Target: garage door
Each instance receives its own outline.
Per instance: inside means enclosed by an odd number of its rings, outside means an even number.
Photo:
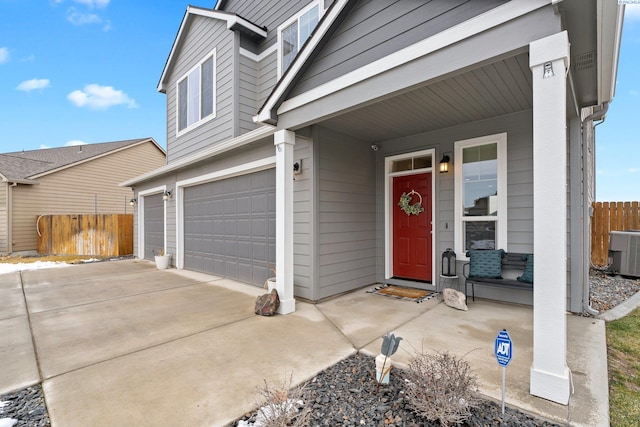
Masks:
[[[268,170],[185,188],[184,193],[184,268],[262,286],[267,278],[273,276],[268,267],[275,263],[275,169]]]
[[[164,248],[164,202],[162,198],[162,194],[157,194],[144,197],[144,258],[153,260],[154,252]]]

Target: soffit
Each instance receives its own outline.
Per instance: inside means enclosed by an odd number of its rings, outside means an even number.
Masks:
[[[532,80],[528,62],[528,53],[521,54],[491,63],[482,67],[442,80],[326,120],[322,124],[344,133],[367,141],[378,142],[477,121],[525,110],[532,109]]]

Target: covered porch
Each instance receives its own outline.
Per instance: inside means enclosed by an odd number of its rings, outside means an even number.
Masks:
[[[284,101],[278,110],[278,130],[275,135],[278,203],[277,251],[278,289],[285,301],[283,313],[294,311],[293,297],[295,224],[293,172],[287,170],[293,162],[296,137],[303,136],[312,141],[314,182],[313,233],[318,240],[313,253],[311,300],[317,300],[373,282],[405,282],[392,255],[399,250],[391,209],[397,205],[390,160],[410,161],[410,170],[428,175],[431,194],[428,198],[423,262],[429,271],[413,283],[418,286],[436,287],[438,280],[440,255],[448,248],[455,248],[458,258],[464,260],[470,241],[462,196],[467,177],[462,174],[464,148],[489,147],[496,208],[486,209],[480,219],[493,226],[493,234],[485,238],[491,248],[536,255],[533,299],[522,301],[522,296],[501,292],[491,297],[501,300],[533,303],[531,327],[533,347],[528,386],[531,394],[565,405],[569,403],[571,378],[567,363],[567,310],[583,304],[584,242],[579,239],[572,246],[568,246],[568,208],[581,199],[568,199],[568,188],[557,184],[570,182],[582,193],[582,167],[568,176],[569,152],[574,149],[582,156],[582,131],[578,99],[568,79],[569,39],[550,9],[542,9],[508,24],[434,51],[432,45],[412,46],[397,65],[358,82],[332,88],[323,85],[317,90],[328,92],[314,99],[306,99],[307,92]],[[446,155],[450,160],[450,173],[438,173],[437,164]],[[568,269],[569,250],[574,252],[575,270]],[[528,30],[513,33],[512,24]],[[580,221],[573,224],[578,231],[584,228]],[[362,252],[367,244],[376,251]],[[423,160],[417,168],[415,158]]]

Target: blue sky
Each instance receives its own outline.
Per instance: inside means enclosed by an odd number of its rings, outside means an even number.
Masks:
[[[2,129],[0,152],[14,151],[147,137],[153,137],[161,146],[166,146],[165,109],[165,96],[156,91],[158,81],[186,8],[190,2],[143,0],[0,0],[0,125]],[[597,127],[596,168],[596,198],[601,201],[640,201],[640,126],[640,7],[628,7],[623,33],[616,96],[605,121]],[[212,8],[216,0],[209,0],[194,5]]]

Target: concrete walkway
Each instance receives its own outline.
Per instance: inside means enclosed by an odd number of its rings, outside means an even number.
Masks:
[[[130,260],[0,275],[0,361],[0,395],[41,381],[53,427],[133,425],[140,426],[180,425],[207,426],[228,424],[256,407],[256,389],[266,381],[278,385],[291,374],[295,383],[312,378],[316,373],[358,351],[373,355],[379,352],[382,335],[389,330],[405,338],[393,359],[402,366],[417,350],[448,350],[468,359],[478,376],[482,392],[491,398],[500,398],[501,369],[493,357],[493,342],[498,330],[507,327],[514,342],[514,358],[507,371],[507,403],[559,422],[571,421],[571,425],[608,426],[608,397],[604,321],[568,315],[568,351],[575,389],[568,408],[528,395],[529,368],[532,361],[532,308],[485,301],[472,302],[467,313],[448,308],[435,299],[420,304],[368,294],[365,288],[317,305],[298,302],[295,314],[270,318],[253,315],[253,304],[262,289],[198,273],[172,270],[158,271],[151,262]]]

